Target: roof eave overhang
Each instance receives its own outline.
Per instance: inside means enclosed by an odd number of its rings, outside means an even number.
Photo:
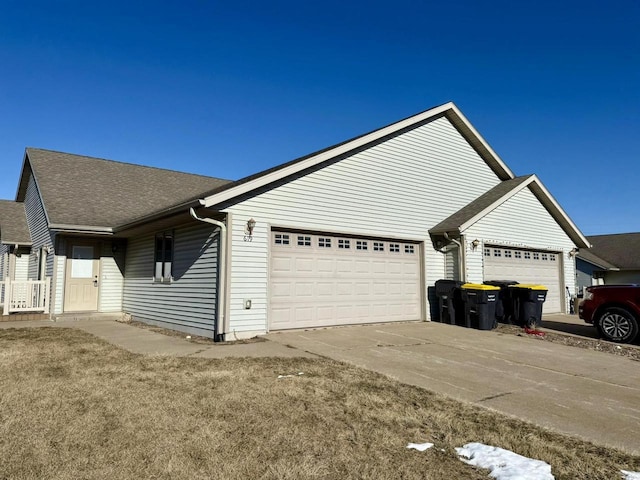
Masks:
[[[614,270],[619,270],[618,268],[610,265],[606,265],[590,259],[585,258],[578,252],[576,256],[576,258],[581,260],[594,266],[605,271]]]
[[[439,116],[445,116],[465,138],[492,169],[500,179],[505,180],[514,178],[514,174],[499,157],[454,104],[450,102],[418,114],[329,149],[287,166],[264,174],[244,183],[237,184],[205,198],[203,204],[207,208],[222,204],[289,177],[312,168],[322,163],[375,143],[385,138],[413,127]]]
[[[134,228],[147,223],[167,217],[187,211],[191,208],[199,207],[203,205],[204,201],[203,199],[196,199],[154,213],[134,220],[125,224],[113,228],[113,233],[117,233]]]
[[[93,226],[82,225],[60,224],[49,224],[49,229],[58,233],[76,233],[89,234],[104,235],[108,236],[113,234],[113,230],[111,227]]]
[[[591,248],[592,245],[575,224],[564,211],[555,199],[538,179],[537,176],[533,175],[534,180],[530,184],[530,188],[534,194],[543,204],[560,225],[578,248]]]
[[[0,244],[9,245],[28,246],[30,246],[29,247],[33,245],[33,242],[29,241],[29,242],[22,241],[18,241],[6,240],[2,239],[4,240],[0,240]]]
[[[449,234],[460,235],[478,221],[510,198],[514,196],[525,188],[529,188],[550,213],[571,239],[578,248],[590,248],[591,244],[581,232],[535,175],[531,175],[529,178],[493,202],[471,218],[455,228],[449,228],[445,230],[439,230],[433,229],[428,231],[432,235],[440,235]]]

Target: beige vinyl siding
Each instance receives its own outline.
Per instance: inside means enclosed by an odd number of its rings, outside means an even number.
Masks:
[[[460,280],[459,255],[459,248],[455,245],[450,245],[446,247],[444,256],[445,260],[445,273],[444,278],[450,280]]]
[[[215,330],[216,311],[218,235],[212,226],[198,224],[174,229],[174,254],[172,270],[174,278],[171,283],[158,283],[153,281],[154,263],[155,233],[129,239],[127,245],[125,274],[123,294],[123,311],[142,321],[212,338]]]
[[[122,311],[122,301],[124,281],[124,268],[125,252],[123,247],[119,243],[114,253],[111,242],[103,242],[100,263],[100,289],[98,310],[101,312],[118,312]]]
[[[30,175],[24,200],[27,222],[29,227],[32,244],[28,270],[28,278],[37,279],[40,259],[41,246],[53,247],[53,239],[48,227],[47,220],[41,198],[35,181],[32,175]],[[48,253],[46,264],[46,276],[52,277],[53,272],[53,255]]]
[[[561,278],[560,293],[564,298],[565,287],[569,287],[572,293],[575,289],[575,261],[568,254],[575,246],[572,241],[530,190],[526,188],[515,195],[463,232],[466,238],[466,265],[467,281],[474,282],[480,282],[484,281],[483,266],[483,244],[508,246],[555,252],[559,252],[558,259],[560,263]],[[481,244],[477,249],[473,250],[470,243],[475,239],[481,240]],[[566,305],[566,298],[562,303]]]
[[[20,249],[15,257],[14,281],[25,281],[29,279],[29,253],[28,249]]]
[[[434,250],[428,236],[429,229],[498,183],[499,179],[446,118],[442,117],[424,125],[233,206],[225,210],[233,214],[230,307],[230,328],[236,332],[264,332],[267,327],[268,271],[268,240],[270,226],[349,234],[396,238],[424,242],[425,288],[444,276],[444,255]],[[252,242],[244,242],[244,227],[251,217],[257,221]],[[252,309],[243,309],[243,299],[252,299]]]
[[[62,314],[64,306],[65,266],[66,268],[66,242],[65,237],[57,236],[56,241],[54,261],[54,267],[52,287],[53,304],[52,307],[54,314]]]

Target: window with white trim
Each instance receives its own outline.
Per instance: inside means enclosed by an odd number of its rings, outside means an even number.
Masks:
[[[556,261],[556,255],[554,254],[549,254],[549,260],[552,261]]]
[[[493,252],[494,257],[501,257],[502,255],[502,250],[500,249],[494,249]]]
[[[376,251],[380,252],[384,252],[384,243],[382,242],[373,242],[373,250]]]
[[[548,259],[548,254],[544,253],[542,253],[541,256],[541,258],[543,261],[547,261]]]
[[[489,248],[484,248],[484,256],[489,257],[491,256],[491,249]]]
[[[539,253],[535,252],[533,254],[533,260],[540,260],[540,256]]]
[[[514,255],[516,259],[521,259],[522,257],[522,252],[517,250],[517,251],[514,252]]]
[[[407,254],[414,254],[415,252],[415,246],[413,245],[404,245],[404,253]]]
[[[524,259],[531,259],[531,253],[529,252],[524,252]]]
[[[505,258],[512,258],[512,251],[510,250],[505,250],[504,254]]]
[[[389,251],[393,253],[399,253],[400,251],[400,244],[394,243],[390,243],[389,246]]]
[[[350,240],[348,239],[338,239],[338,248],[341,249],[350,249]]]
[[[154,272],[154,281],[159,282],[168,282],[172,280],[172,268],[174,253],[174,235],[173,231],[166,231],[155,235]]]

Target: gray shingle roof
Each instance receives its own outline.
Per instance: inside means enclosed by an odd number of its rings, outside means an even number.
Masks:
[[[23,203],[5,200],[0,200],[0,242],[6,244],[13,244],[28,245],[32,243],[28,226],[25,209]]]
[[[202,197],[208,192],[227,184],[228,180],[78,155],[27,147],[26,153],[42,196],[50,224],[56,224],[107,227],[116,227],[132,221]],[[26,185],[21,185],[17,200],[23,200]]]
[[[584,258],[584,253],[589,252],[622,270],[640,270],[640,233],[626,233],[624,234],[619,234],[588,236],[587,239],[592,243],[592,248],[588,250],[582,250],[577,254],[589,262],[588,258]]]
[[[494,187],[453,214],[429,230],[429,234],[436,234],[449,233],[459,231],[460,227],[494,203],[499,200],[532,176],[533,175],[527,175],[504,181],[501,182]]]
[[[614,265],[599,257],[592,252],[591,249],[582,249],[577,252],[577,257],[581,259],[605,270],[612,269],[616,269],[618,268]]]

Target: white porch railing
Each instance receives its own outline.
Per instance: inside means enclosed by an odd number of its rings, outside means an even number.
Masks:
[[[31,280],[25,281],[15,281],[7,280],[0,282],[0,307],[2,305],[3,315],[8,315],[14,312],[38,312],[49,313],[50,277],[44,280],[36,281]]]

